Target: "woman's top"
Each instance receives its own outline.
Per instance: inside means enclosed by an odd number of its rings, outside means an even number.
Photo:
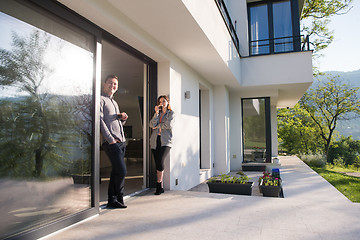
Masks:
[[[171,147],[172,145],[172,130],[174,122],[174,112],[171,110],[167,110],[163,116],[161,117],[161,114],[155,113],[149,124],[153,131],[150,138],[150,145],[151,149],[156,149],[156,139],[158,135],[161,136],[161,146],[166,146]]]

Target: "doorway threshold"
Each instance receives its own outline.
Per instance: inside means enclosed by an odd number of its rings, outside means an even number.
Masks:
[[[133,193],[127,194],[129,195],[124,196],[124,201],[126,201],[133,197],[140,195],[150,190],[150,188],[144,188],[144,189],[137,191]],[[106,209],[107,205],[107,202],[101,202],[99,207],[100,209],[101,210]]]

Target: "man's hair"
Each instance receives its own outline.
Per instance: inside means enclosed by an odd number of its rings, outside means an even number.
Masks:
[[[109,75],[105,78],[104,82],[105,84],[108,79],[113,79],[114,78],[118,80],[118,77],[115,75],[111,74]]]

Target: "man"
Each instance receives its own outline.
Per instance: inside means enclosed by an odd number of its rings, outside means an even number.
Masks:
[[[118,78],[114,75],[110,75],[105,78],[103,89],[103,93],[101,97],[100,112],[100,126],[102,135],[104,139],[103,145],[106,153],[111,161],[112,167],[108,191],[108,202],[107,207],[114,208],[125,208],[128,207],[124,204],[123,197],[125,178],[127,171],[124,159],[126,145],[123,126],[128,117],[125,112],[120,113],[118,105],[113,98],[114,93],[118,90]]]

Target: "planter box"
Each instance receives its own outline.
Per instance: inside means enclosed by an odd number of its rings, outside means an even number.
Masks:
[[[74,184],[88,184],[86,185],[90,184],[91,180],[91,176],[90,174],[78,175],[75,174],[73,175],[72,176]]]
[[[245,171],[253,171],[262,172],[266,171],[266,165],[264,164],[248,163],[244,163],[246,164],[242,164],[242,170]]]
[[[261,192],[262,192],[264,197],[280,197],[280,193],[282,188],[281,184],[278,186],[270,186],[260,185]]]
[[[251,195],[252,191],[252,188],[254,184],[253,182],[249,182],[244,184],[235,183],[235,184],[230,183],[214,182],[207,182],[209,188],[209,192],[212,193],[221,193],[228,194],[247,195]]]

